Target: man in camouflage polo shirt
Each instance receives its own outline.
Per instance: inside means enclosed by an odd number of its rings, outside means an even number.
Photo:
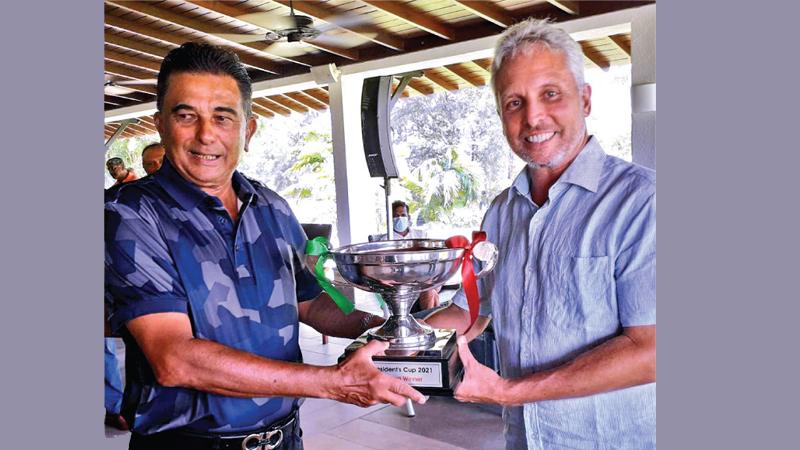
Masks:
[[[110,325],[122,334],[127,344],[126,387],[121,413],[132,426],[130,449],[179,448],[257,448],[302,449],[302,441],[296,413],[302,397],[327,398],[364,406],[383,402],[401,406],[408,398],[424,404],[425,397],[400,380],[379,373],[370,358],[388,346],[376,340],[337,366],[321,367],[303,364],[298,342],[299,319],[327,335],[354,337],[382,320],[358,311],[345,316],[321,289],[304,264],[306,235],[285,201],[272,191],[234,170],[257,125],[251,113],[251,83],[237,56],[219,47],[188,43],[166,55],[158,77],[156,125],[167,153],[160,171],[121,188],[114,199],[106,203],[106,297],[112,299]]]

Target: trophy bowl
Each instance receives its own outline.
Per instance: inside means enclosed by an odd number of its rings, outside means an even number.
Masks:
[[[436,340],[435,332],[431,327],[419,323],[409,312],[422,291],[439,287],[459,271],[464,252],[463,248],[447,248],[444,240],[426,239],[408,239],[354,244],[341,247],[329,252],[336,265],[336,270],[346,284],[363,290],[380,294],[391,311],[391,315],[383,325],[369,331],[369,339],[377,339],[390,342],[390,350],[422,350],[432,347]]]

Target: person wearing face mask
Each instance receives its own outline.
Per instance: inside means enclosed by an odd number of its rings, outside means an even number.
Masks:
[[[393,239],[397,240],[404,239],[423,239],[427,237],[426,231],[422,230],[411,228],[411,224],[408,206],[403,200],[397,200],[392,203],[393,227],[394,235]],[[431,309],[437,307],[440,303],[438,290],[432,289],[421,293],[419,298],[412,308],[412,313]],[[379,241],[387,240],[389,234],[383,233],[372,240]]]
[[[392,211],[393,223],[394,239],[413,239],[426,238],[427,236],[424,230],[422,230],[411,228],[411,224],[408,206],[403,200],[397,200],[392,203]],[[387,232],[378,236],[376,240],[388,240]]]

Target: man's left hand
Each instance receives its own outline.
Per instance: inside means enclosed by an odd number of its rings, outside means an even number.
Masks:
[[[474,357],[469,349],[467,341],[463,336],[459,336],[457,341],[458,345],[458,353],[464,367],[464,378],[454,391],[454,396],[458,401],[493,404],[503,404],[503,397],[504,391],[507,381],[501,377],[494,371],[478,362]]]

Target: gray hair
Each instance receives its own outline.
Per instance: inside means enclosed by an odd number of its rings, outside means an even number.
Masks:
[[[497,84],[498,74],[509,59],[522,51],[530,51],[534,45],[542,45],[550,50],[563,53],[566,57],[568,66],[573,75],[577,88],[581,89],[584,84],[584,72],[583,53],[579,44],[563,30],[552,25],[549,19],[538,20],[540,19],[529,18],[510,27],[502,34],[496,46],[494,59],[491,68],[491,83],[498,109],[500,111]]]

